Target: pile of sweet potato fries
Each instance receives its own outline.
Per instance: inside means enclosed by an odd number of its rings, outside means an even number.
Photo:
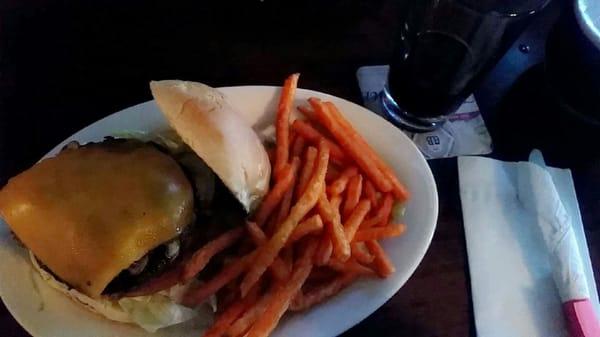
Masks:
[[[230,230],[198,250],[186,265],[182,273],[189,278],[204,268],[214,255],[233,245],[239,245],[239,255],[229,260],[215,276],[187,292],[183,303],[194,307],[216,294],[219,308],[214,323],[202,336],[246,336],[250,337],[267,336],[272,332],[285,312],[305,310],[334,295],[360,277],[387,277],[396,269],[377,240],[401,235],[405,230],[405,225],[390,223],[393,204],[405,202],[410,195],[390,168],[355,130],[333,103],[310,97],[308,105],[297,107],[306,119],[290,121],[299,74],[293,74],[286,79],[282,91],[275,121],[276,143],[271,155],[273,171],[271,189],[244,228]]]

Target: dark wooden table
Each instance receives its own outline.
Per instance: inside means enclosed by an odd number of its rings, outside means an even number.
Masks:
[[[28,167],[56,144],[79,129],[115,111],[150,99],[147,83],[150,79],[177,78],[201,81],[216,86],[254,84],[279,85],[285,76],[294,71],[303,72],[301,86],[326,92],[358,102],[362,101],[355,80],[355,70],[362,65],[389,63],[404,2],[391,0],[319,1],[299,1],[283,5],[284,1],[250,0],[238,4],[232,1],[190,2],[104,1],[102,6],[91,1],[8,0],[0,3],[0,187],[11,176]],[[556,19],[559,6],[551,6],[549,11],[535,20],[490,74],[476,93],[495,144],[494,158],[522,161],[533,146],[545,151],[549,164],[572,169],[596,276],[600,281],[600,157],[572,151],[575,129],[566,128],[559,117],[548,115],[553,106],[544,106],[543,68],[532,66],[542,61],[546,34]],[[368,318],[347,332],[343,336],[388,336],[441,337],[474,336],[475,332],[455,158],[429,161],[439,187],[440,207],[438,226],[430,249],[414,275],[394,297]],[[0,304],[0,334],[5,337],[28,336]],[[518,51],[521,44],[529,46],[528,54]],[[594,144],[581,144],[580,148],[598,146]]]

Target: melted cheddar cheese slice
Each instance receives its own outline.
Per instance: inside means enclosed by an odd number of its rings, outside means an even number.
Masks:
[[[188,180],[175,160],[151,146],[107,145],[92,145],[62,152],[55,157],[40,162],[28,170],[11,179],[0,192],[0,215],[26,247],[57,276],[71,286],[91,297],[98,298],[107,284],[123,270],[157,246],[175,237],[193,220],[193,192]]]

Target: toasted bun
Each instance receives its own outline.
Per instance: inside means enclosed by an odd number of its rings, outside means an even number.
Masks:
[[[207,164],[220,178],[223,182],[237,198],[248,212],[254,211],[268,190],[270,175],[270,163],[266,151],[257,135],[246,120],[227,102],[223,94],[217,90],[201,83],[189,82],[175,80],[151,81],[150,87],[155,100],[171,126],[182,138]]]
[[[105,303],[97,299],[93,299],[86,295],[74,289],[59,281],[46,271],[41,268],[33,253],[29,251],[30,259],[35,270],[40,274],[41,278],[53,288],[64,294],[76,302],[83,305],[86,309],[115,321],[127,323],[131,323],[133,322],[130,316],[125,312],[119,308],[118,304],[106,301]]]

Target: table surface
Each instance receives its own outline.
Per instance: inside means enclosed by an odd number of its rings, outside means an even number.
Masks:
[[[287,73],[302,71],[302,87],[326,92],[357,102],[361,100],[355,77],[355,70],[362,65],[387,64],[390,60],[403,3],[390,0],[328,1],[301,1],[283,5],[283,1],[245,1],[243,5],[228,1],[149,4],[145,1],[105,1],[101,7],[91,2],[40,1],[15,1],[0,3],[0,187],[11,176],[28,167],[56,144],[79,129],[113,112],[150,99],[147,83],[150,79],[177,78],[201,81],[216,86],[254,84],[279,85]],[[542,148],[550,165],[572,168],[596,279],[600,279],[600,160],[571,151],[573,133],[566,132],[558,117],[547,115],[554,108],[545,105],[542,68],[535,65],[543,59],[543,44],[548,30],[556,20],[560,5],[552,5],[536,19],[491,72],[476,93],[494,142],[494,158],[523,161],[532,147]],[[390,336],[439,337],[474,336],[475,332],[455,158],[429,161],[439,188],[440,206],[438,226],[431,246],[419,268],[402,289],[382,307],[342,336]],[[5,337],[28,336],[0,304],[0,329]],[[518,50],[521,44],[529,45],[528,54]],[[539,120],[554,121],[539,125]]]

